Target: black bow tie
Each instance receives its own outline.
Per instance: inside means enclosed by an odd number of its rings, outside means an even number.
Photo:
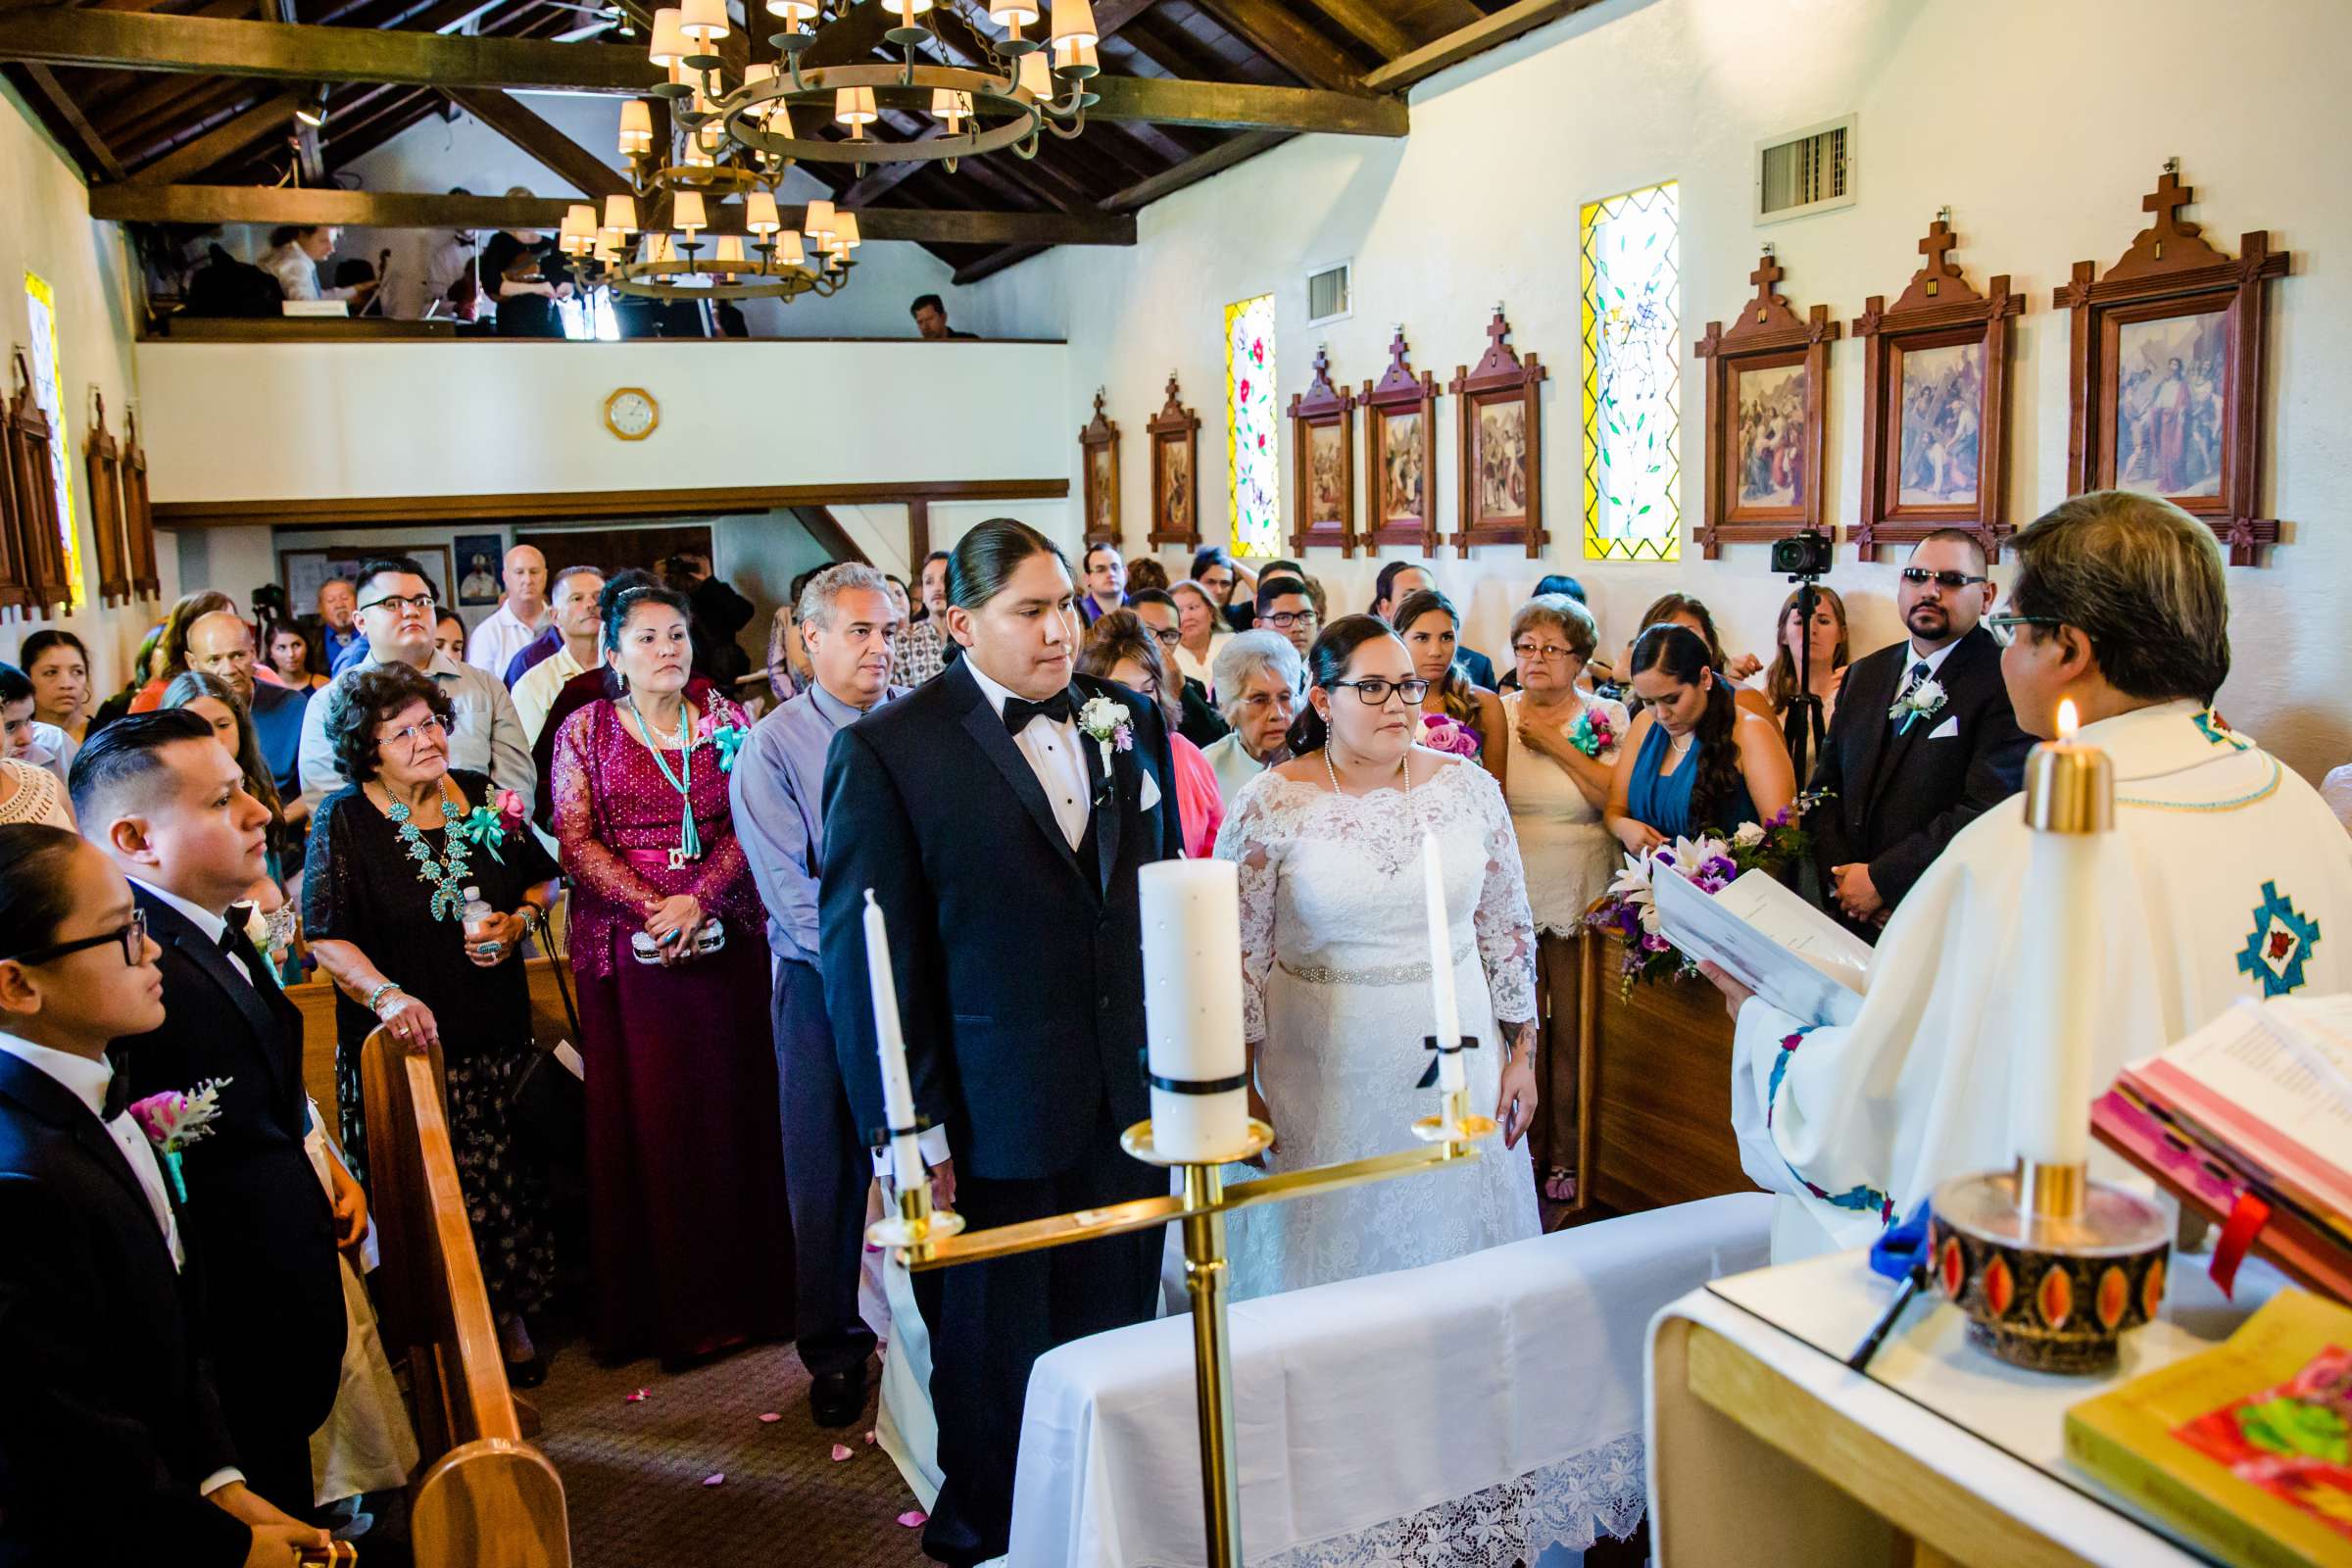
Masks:
[[[242,956],[238,950],[239,941],[251,919],[255,906],[249,903],[233,903],[223,912],[224,926],[217,944],[223,955]]]
[[[122,1115],[128,1109],[131,1098],[129,1077],[118,1068],[113,1073],[106,1088],[101,1115],[102,1122],[110,1123]]]
[[[1043,701],[1034,703],[1015,697],[1007,697],[1003,711],[1003,717],[1008,734],[1018,736],[1033,719],[1042,716],[1059,723],[1067,723],[1073,721],[1074,710],[1069,693],[1066,689]]]

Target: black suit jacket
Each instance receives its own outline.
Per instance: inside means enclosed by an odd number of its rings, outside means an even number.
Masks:
[[[1182,718],[1177,732],[1198,747],[1207,747],[1230,733],[1230,728],[1214,705],[1210,703],[1205,686],[1198,680],[1184,676],[1181,698]]]
[[[18,1057],[0,1052],[0,1566],[128,1563],[164,1558],[193,1564],[239,1564],[250,1543],[248,1528],[197,1494],[204,1478],[236,1462],[211,1380],[186,1322],[180,1278],[136,1174],[97,1118],[69,1090]]]
[[[885,1125],[861,919],[869,887],[885,913],[916,1111],[946,1125],[958,1170],[986,1179],[1037,1179],[1070,1170],[1088,1153],[1104,1097],[1117,1127],[1149,1115],[1141,1058],[1145,1030],[1137,868],[1181,853],[1170,751],[1157,708],[1109,682],[1075,676],[1076,699],[1110,697],[1130,713],[1134,749],[1114,755],[1105,801],[1095,742],[1081,738],[1099,800],[1082,855],[1072,852],[1032,770],[964,663],[870,713],[833,738],[824,780],[826,857],[820,884],[820,943],[826,999],[843,1074],[860,1130]],[[1159,798],[1149,810],[1141,803],[1146,773],[1155,779]]]
[[[1935,675],[1946,694],[1944,707],[1902,731],[1886,716],[1916,658],[1907,639],[1854,662],[1845,672],[1810,788],[1835,792],[1807,817],[1826,884],[1830,866],[1863,860],[1886,906],[1895,906],[1950,840],[1977,815],[2020,789],[2024,760],[2033,742],[2017,725],[1999,667],[2000,649],[1986,629],[1979,625],[1950,650]]]
[[[190,920],[136,883],[133,892],[161,953],[167,1021],[157,1032],[117,1042],[112,1053],[137,1098],[221,1078],[220,1114],[210,1135],[192,1144],[181,1156],[186,1193],[181,1224],[206,1258],[206,1306],[199,1325],[236,1411],[262,1409],[276,1430],[308,1433],[325,1421],[338,1388],[347,1325],[330,1200],[303,1147],[309,1112],[302,1072],[302,1021],[299,1011],[266,976],[249,984]]]

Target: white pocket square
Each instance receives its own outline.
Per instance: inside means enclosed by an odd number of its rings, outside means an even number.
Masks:
[[[1932,731],[1928,739],[1957,738],[1960,733],[1956,715],[1944,720],[1941,724]]]
[[[1139,800],[1139,810],[1148,811],[1158,806],[1161,800],[1161,794],[1156,782],[1155,775],[1147,769],[1143,772],[1142,789]]]

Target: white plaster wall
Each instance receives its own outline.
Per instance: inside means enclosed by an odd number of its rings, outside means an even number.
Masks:
[[[344,169],[368,190],[437,194],[459,186],[481,196],[498,196],[518,185],[550,198],[575,196],[569,183],[462,110],[449,119],[427,118]],[[939,293],[955,304],[951,268],[913,243],[875,243],[860,246],[849,286],[827,300],[807,295],[787,305],[773,300],[742,302],[752,334],[760,337],[912,337],[908,302],[923,293]],[[438,231],[351,229],[345,233],[337,254],[374,262],[384,248],[392,251],[389,308],[398,316],[421,315],[426,258],[439,241]],[[616,140],[621,99],[606,95],[531,93],[515,95],[522,104],[618,170]],[[779,196],[791,203],[830,194],[813,177],[797,169],[789,172]]]
[[[2352,123],[2340,67],[2352,54],[2352,7],[2341,0],[2271,0],[2219,12],[2197,0],[1609,0],[1423,83],[1405,142],[1305,137],[1145,210],[1134,250],[1057,250],[979,285],[965,324],[984,331],[1066,331],[1070,342],[1061,461],[1076,484],[1074,441],[1100,383],[1126,433],[1124,515],[1135,538],[1146,514],[1143,428],[1172,368],[1200,415],[1203,514],[1217,518],[1226,472],[1220,312],[1229,301],[1276,292],[1281,401],[1305,387],[1318,339],[1351,384],[1378,375],[1396,323],[1442,383],[1478,355],[1492,306],[1505,304],[1520,347],[1553,368],[1544,392],[1545,506],[1556,544],[1543,563],[1500,548],[1439,563],[1440,578],[1468,607],[1474,643],[1500,653],[1506,616],[1544,570],[1579,574],[1613,645],[1653,596],[1674,587],[1707,599],[1736,646],[1766,649],[1785,584],[1767,575],[1763,546],[1729,547],[1721,561],[1639,565],[1582,561],[1578,242],[1579,204],[1669,177],[1681,181],[1686,341],[1739,307],[1762,242],[1776,243],[1789,300],[1850,321],[1873,292],[1894,297],[1920,261],[1914,247],[1939,205],[1949,204],[1971,279],[2008,271],[2031,307],[2016,328],[2012,514],[2021,524],[2064,495],[2068,323],[2048,299],[2079,258],[2112,265],[2145,219],[2137,204],[2171,155],[2203,199],[2188,211],[2226,250],[2257,226],[2294,253],[2294,275],[2274,286],[2269,510],[2287,525],[2269,566],[2231,570],[2237,669],[2221,698],[2228,714],[2313,775],[2352,755],[2351,535],[2340,506],[2352,474],[2343,410],[2352,404],[2352,211],[2343,204]],[[1758,227],[1751,221],[1750,162],[1758,138],[1858,112],[1858,204],[1845,210]],[[1834,346],[1827,499],[1830,518],[1850,521],[1859,478],[1862,346],[1849,338]],[[1831,583],[1846,594],[1864,649],[1895,638],[1894,564],[1864,565],[1842,549]],[[1306,268],[1351,255],[1356,265],[1353,318],[1311,332],[1303,326]],[[1693,359],[1685,362],[1685,514],[1701,506],[1703,391]],[[1309,565],[1352,609],[1366,603],[1377,563],[1317,551]],[[1454,408],[1445,401],[1435,491],[1452,524]]]
[[[1058,477],[1066,473],[1062,344],[783,342],[566,344],[514,342],[200,344],[163,340],[138,344],[135,363],[149,403],[152,493],[157,502]],[[648,389],[661,405],[660,427],[644,441],[616,441],[602,423],[607,395],[624,385]]]
[[[130,261],[117,226],[88,219],[86,191],[75,169],[11,89],[0,84],[0,338],[12,349],[29,342],[24,275],[35,272],[51,285],[56,296],[59,363],[71,449],[72,482],[87,598],[83,610],[59,619],[26,622],[13,614],[0,624],[0,658],[13,662],[24,636],[44,626],[73,630],[90,651],[95,690],[102,696],[122,684],[140,637],[155,617],[156,605],[101,612],[95,600],[96,566],[80,447],[89,430],[94,388],[104,394],[109,428],[120,438],[137,392],[131,349]],[[159,551],[165,600],[178,591],[177,563],[167,540]]]

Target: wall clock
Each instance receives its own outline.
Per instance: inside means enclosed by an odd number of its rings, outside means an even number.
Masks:
[[[604,421],[616,438],[627,441],[644,440],[659,426],[659,407],[651,394],[641,388],[625,387],[612,391],[604,404]]]

